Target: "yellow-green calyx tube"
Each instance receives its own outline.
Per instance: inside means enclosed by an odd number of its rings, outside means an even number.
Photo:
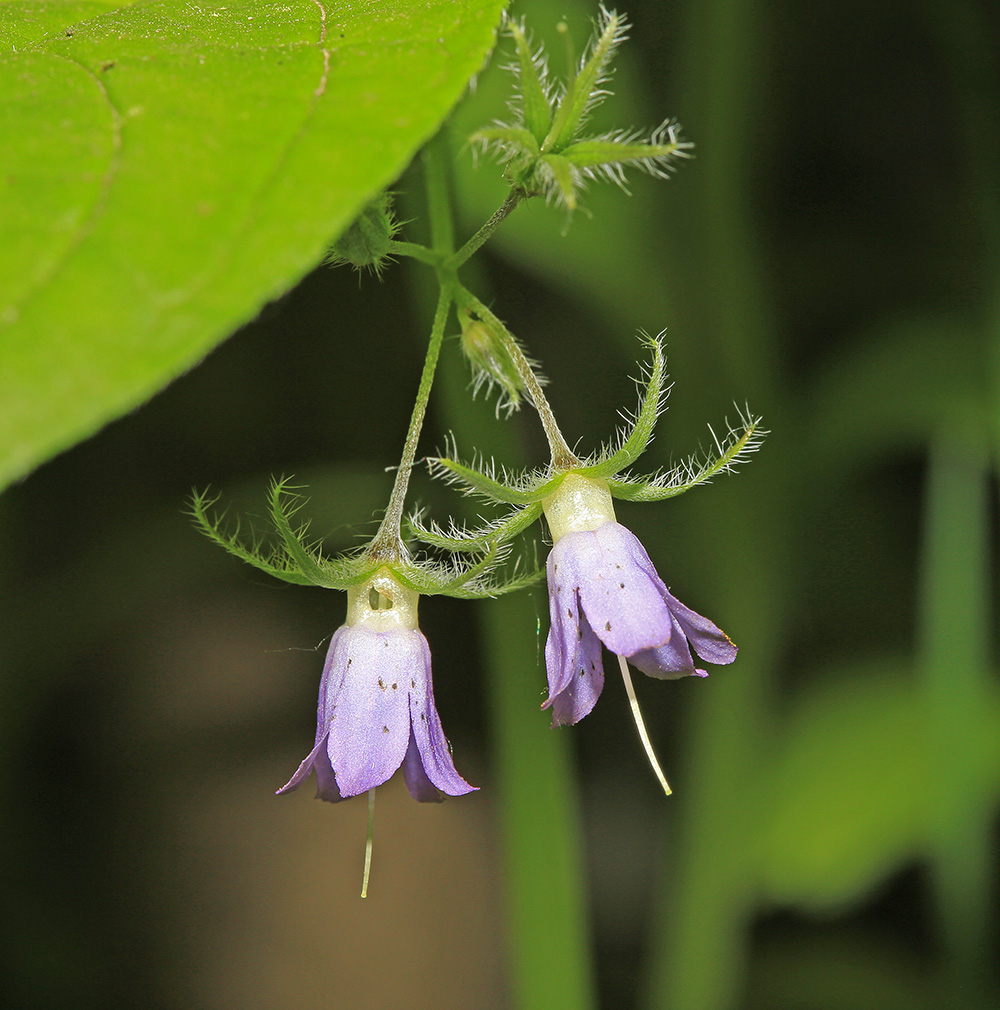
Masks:
[[[419,593],[400,585],[386,569],[382,568],[366,581],[348,590],[347,625],[352,626],[362,624],[376,632],[384,632],[398,630],[414,630],[418,628],[418,609]]]
[[[606,481],[601,478],[589,478],[576,473],[568,473],[556,491],[541,503],[554,541],[558,542],[566,533],[589,531],[594,531],[607,522],[616,520],[612,498]]]

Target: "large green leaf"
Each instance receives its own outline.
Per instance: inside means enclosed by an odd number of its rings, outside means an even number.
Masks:
[[[0,2],[0,401],[0,487],[149,397],[306,273],[372,194],[395,179],[419,145],[436,131],[493,44],[502,0],[369,0],[195,3]]]

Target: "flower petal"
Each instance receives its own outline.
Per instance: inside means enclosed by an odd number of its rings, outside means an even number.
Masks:
[[[326,736],[328,719],[326,711],[339,690],[342,683],[346,667],[346,656],[341,656],[338,664],[338,651],[339,645],[348,629],[346,625],[341,627],[333,634],[325,659],[318,694],[317,725],[315,740],[316,745]],[[336,666],[336,672],[331,674]]]
[[[425,776],[436,788],[449,795],[461,795],[477,790],[458,774],[434,703],[430,651],[425,638],[419,631],[410,632],[420,643],[419,651],[415,651],[414,660],[406,686],[409,693],[409,716],[412,728],[407,754],[415,746]],[[419,801],[436,798],[421,795],[427,788],[411,764],[404,764],[404,777],[413,798]]]
[[[578,627],[569,644],[553,633],[557,626],[553,621],[546,644],[546,664],[550,677],[550,695],[543,705],[542,709],[553,708],[552,726],[575,724],[592,710],[603,688],[604,680],[601,643],[584,615],[580,612]],[[560,686],[557,692],[552,689],[553,681]]]
[[[577,589],[578,572],[574,565],[574,555],[569,552],[560,552],[554,547],[547,560],[547,579],[550,616],[550,628],[545,647],[545,657],[550,700],[569,687],[575,672],[575,654],[580,636],[580,624],[583,617],[580,607]]]
[[[565,555],[572,552],[574,576],[578,584],[582,608],[597,636],[613,653],[629,656],[642,650],[660,646],[670,639],[672,624],[661,594],[663,585],[641,543],[632,533],[618,523],[609,521],[591,533],[574,533],[564,536],[552,551],[553,555],[566,543]]]
[[[325,748],[326,739],[324,735],[300,764],[295,772],[285,785],[276,790],[276,796],[296,790],[312,771],[318,753]]]
[[[671,637],[664,645],[655,648],[641,651],[627,658],[630,663],[647,675],[659,679],[677,679],[685,676],[694,675],[704,677],[708,675],[706,671],[695,669],[690,649],[682,628],[676,619],[671,615],[673,630]]]
[[[326,656],[318,694],[317,723],[314,748],[300,764],[296,771],[286,784],[276,791],[278,795],[294,791],[314,770],[317,777],[317,797],[336,803],[342,798],[337,786],[327,752],[327,710],[343,679],[346,659],[337,664],[338,645],[347,629],[345,625],[333,634]]]
[[[403,777],[410,795],[419,802],[443,802],[444,794],[432,783],[426,774],[412,728],[408,748],[402,766]]]
[[[706,662],[718,665],[727,665],[735,660],[739,648],[712,622],[693,611],[678,600],[664,587],[663,596],[672,614],[679,623],[698,655]]]
[[[324,746],[319,749],[313,767],[316,775],[317,783],[316,798],[331,802],[337,802],[344,798],[340,791],[336,781],[335,774],[329,759],[328,746]]]
[[[423,637],[419,632],[400,630],[379,633],[357,624],[346,629],[341,641],[335,668],[344,660],[344,676],[339,691],[330,700],[326,714],[329,719],[328,754],[341,795],[347,797],[362,793],[387,781],[401,765],[409,743],[410,727],[407,685],[412,672],[421,663],[420,646]]]
[[[317,798],[336,803],[343,798],[337,786],[327,752],[327,737],[323,735],[310,753],[302,762],[289,781],[276,791],[276,795],[288,793],[298,788],[311,772],[315,772],[317,779]]]

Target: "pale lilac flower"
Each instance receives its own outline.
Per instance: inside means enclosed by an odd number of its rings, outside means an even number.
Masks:
[[[461,795],[476,789],[457,774],[434,702],[429,646],[416,621],[418,593],[403,587],[384,571],[348,594],[348,622],[335,633],[329,647],[320,685],[315,746],[279,794],[293,790],[315,771],[319,798],[333,802],[365,792],[387,781],[402,766],[404,779],[412,796],[419,801],[440,801],[444,794]]]
[[[615,520],[611,497],[604,482],[570,473],[544,507],[554,540],[547,567],[551,624],[545,650],[549,696],[544,706],[553,708],[553,725],[575,724],[592,710],[603,687],[602,644],[651,677],[673,679],[689,675],[707,676],[706,671],[695,668],[691,647],[704,662],[727,665],[735,659],[737,648],[717,626],[684,605],[669,592],[638,539]]]

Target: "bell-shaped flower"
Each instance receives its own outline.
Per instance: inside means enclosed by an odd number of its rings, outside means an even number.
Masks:
[[[612,499],[646,502],[666,500],[730,471],[757,449],[764,435],[759,418],[742,411],[739,425],[720,439],[712,432],[717,454],[698,454],[665,470],[643,475],[630,472],[651,439],[667,393],[661,336],[645,339],[653,354],[645,389],[628,429],[594,456],[581,461],[568,446],[554,422],[550,408],[533,393],[553,455],[548,466],[520,474],[461,463],[456,458],[440,457],[430,460],[433,471],[465,486],[466,491],[514,508],[505,515],[472,530],[413,521],[410,526],[419,538],[445,551],[488,551],[503,545],[545,514],[554,542],[547,564],[551,623],[545,651],[549,696],[543,707],[553,708],[552,725],[576,723],[591,711],[604,685],[602,645],[617,655],[636,726],[651,765],[666,793],[671,792],[647,735],[627,664],[661,680],[707,673],[696,667],[692,651],[706,663],[729,664],[736,658],[737,647],[715,624],[688,608],[670,593],[638,539],[617,521]]]
[[[291,792],[315,771],[320,799],[334,801],[360,794],[385,783],[401,767],[410,794],[418,801],[438,801],[447,795],[461,795],[475,790],[456,771],[434,702],[429,646],[417,623],[418,593],[401,585],[385,570],[348,591],[348,622],[333,634],[320,683],[315,746],[279,793]]]
[[[545,650],[549,695],[544,707],[552,707],[553,725],[574,724],[591,711],[603,687],[602,645],[651,677],[673,679],[689,675],[707,676],[707,672],[695,667],[691,649],[706,663],[729,664],[735,659],[737,648],[715,624],[686,607],[669,592],[639,540],[617,521],[606,481],[570,473],[542,505],[555,543],[546,563],[551,624]]]

